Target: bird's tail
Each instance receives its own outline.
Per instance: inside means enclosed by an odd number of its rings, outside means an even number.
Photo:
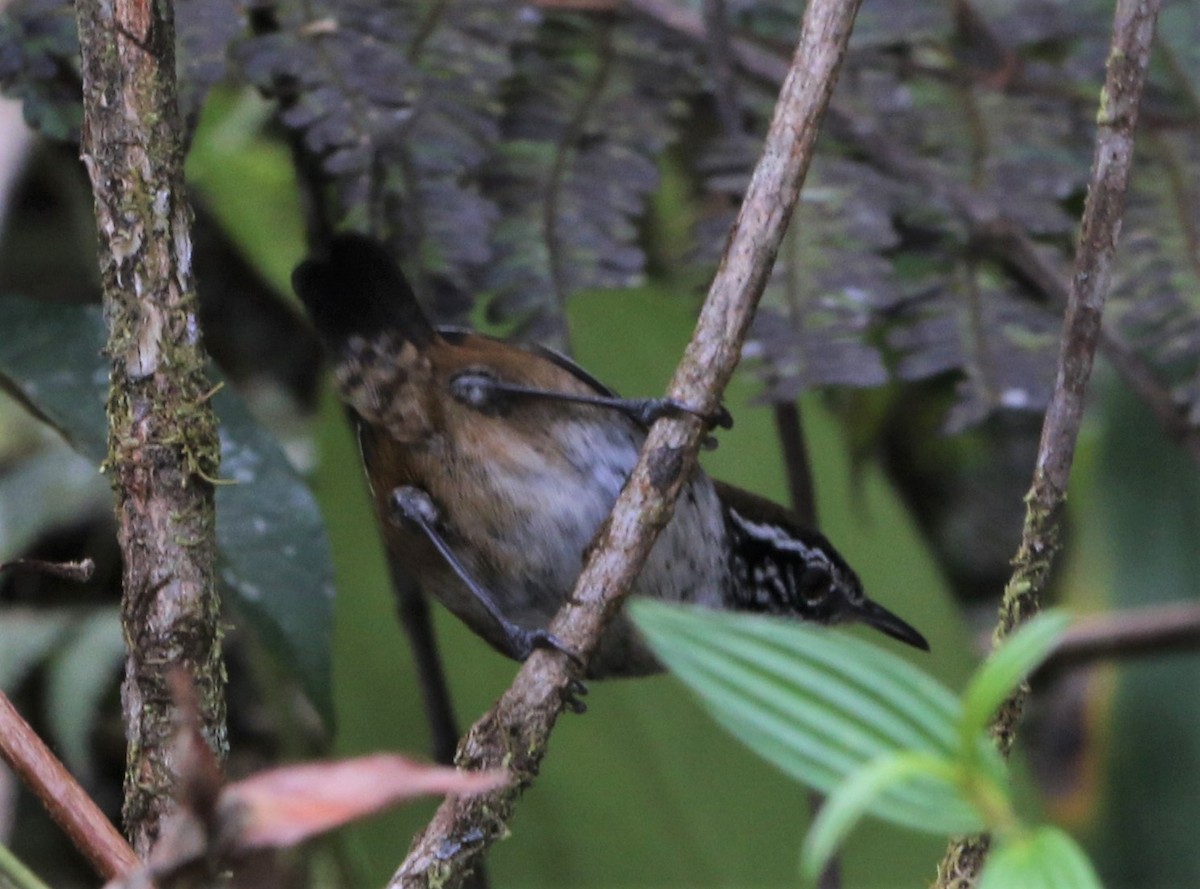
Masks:
[[[370,339],[389,333],[422,349],[436,337],[435,331],[394,259],[379,241],[360,234],[345,234],[333,238],[325,254],[310,257],[296,268],[292,276],[293,287],[305,306],[323,342],[332,355],[338,356],[354,336]]]

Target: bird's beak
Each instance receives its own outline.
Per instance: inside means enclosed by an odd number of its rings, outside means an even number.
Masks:
[[[854,611],[855,619],[906,644],[925,651],[929,651],[929,644],[922,634],[906,622],[885,608],[866,598]]]

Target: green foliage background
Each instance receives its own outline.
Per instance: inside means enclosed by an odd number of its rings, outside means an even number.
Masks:
[[[723,734],[671,678],[593,684],[586,716],[563,718],[542,776],[520,807],[510,840],[497,846],[489,864],[499,886],[796,885],[798,848],[809,818],[805,793]],[[1174,887],[1200,884],[1200,848],[1192,839],[1200,810],[1200,730],[1193,698],[1200,670],[1192,657],[1177,656],[1091,674],[1069,710],[1049,700],[1034,722],[1063,714],[1068,748],[1054,761],[1049,815],[1087,838],[1109,886]],[[1068,606],[1088,611],[1196,598],[1200,564],[1200,475],[1102,367],[1072,481],[1069,544],[1059,586]],[[327,390],[312,427],[320,460],[311,480],[329,531],[337,572],[334,666],[335,755],[387,749],[422,752],[428,743],[404,635],[397,624],[357,455],[335,400]],[[835,411],[846,404],[807,394],[802,400],[823,529],[861,573],[872,595],[919,626],[933,644],[933,655],[911,654],[953,688],[961,688],[977,647],[925,541],[875,458],[851,460],[873,433],[871,411]],[[650,285],[638,289],[587,293],[570,299],[568,317],[575,357],[597,377],[629,395],[660,393],[687,339],[704,280],[684,259],[692,219],[677,168],[662,161],[666,184],[644,232],[654,253]],[[273,109],[247,92],[214,91],[189,156],[189,180],[248,258],[288,300],[287,274],[302,254],[301,213],[286,148],[259,135]],[[1180,253],[1171,237],[1177,188],[1169,175],[1143,175],[1135,181],[1155,198],[1134,200],[1124,231],[1129,257],[1118,263],[1117,278],[1155,326],[1154,298],[1184,305],[1175,357],[1195,362],[1189,323],[1197,306],[1192,277],[1154,273],[1159,247]],[[743,370],[726,396],[738,424],[703,461],[713,474],[781,501],[787,492],[770,410],[753,402],[763,385]],[[855,834],[843,858],[847,888],[927,884],[943,844],[873,824]],[[461,722],[466,725],[504,689],[515,670],[439,610],[436,617]],[[356,885],[380,885],[434,805],[429,803],[353,828],[325,847],[344,856]],[[1024,197],[1046,197],[1037,180],[1023,175],[1028,136],[1032,161],[1057,156],[1059,133],[1037,129],[1045,118],[996,112],[997,96],[979,98],[999,138],[1023,154],[1011,164]],[[836,226],[823,226],[819,199],[790,248],[838,270],[843,257],[893,249],[886,236],[863,249]],[[1195,82],[1195,9],[1183,3],[1168,10],[1162,34],[1185,84]],[[1063,206],[1025,208],[1065,248],[1072,223]],[[968,118],[927,82],[915,105],[937,121]],[[833,165],[821,174],[841,188],[847,175],[873,208],[881,196],[874,181],[856,182],[865,171]],[[0,518],[17,531],[28,497],[15,486],[0,489]],[[1187,138],[1186,121],[1138,158],[1172,157],[1164,138]],[[993,358],[1005,370],[1023,368],[1025,359],[1001,344]],[[35,230],[17,219],[7,237],[30,244]],[[958,146],[944,127],[916,128],[925,137]],[[998,3],[1010,24],[1025,22],[1020,3]],[[1074,183],[1083,177],[1084,163],[1058,157]],[[895,384],[871,394],[874,406],[899,396]],[[954,448],[931,436],[920,444],[926,454]],[[923,346],[943,345],[946,331],[934,326]],[[1,629],[29,638],[13,619]],[[1049,355],[1054,337],[1045,334],[1037,343]],[[876,35],[904,31],[886,20]],[[954,320],[940,303],[934,318]],[[1094,92],[1079,88],[1090,111]],[[998,322],[984,332],[1013,332]],[[905,210],[905,194],[888,198]],[[55,251],[66,251],[58,228]],[[942,300],[954,306],[952,286]]]

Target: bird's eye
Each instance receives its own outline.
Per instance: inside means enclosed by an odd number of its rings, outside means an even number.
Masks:
[[[496,378],[489,370],[478,368],[473,368],[460,373],[450,380],[449,388],[453,397],[469,407],[485,411],[496,406]]]
[[[822,600],[830,593],[832,585],[832,578],[829,572],[825,567],[818,565],[809,565],[802,573],[799,579],[798,587],[801,595],[807,602],[816,604]]]

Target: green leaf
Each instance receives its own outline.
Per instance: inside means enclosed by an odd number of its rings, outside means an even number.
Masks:
[[[955,768],[953,763],[941,757],[909,752],[899,752],[881,756],[855,773],[829,796],[821,806],[802,847],[802,871],[809,879],[815,879],[855,825],[887,789],[922,775],[944,782],[953,793],[954,788]],[[914,829],[923,829],[916,815],[908,826]]]
[[[111,492],[92,462],[84,458],[60,441],[53,440],[36,452],[24,454],[17,460],[5,461],[4,471],[0,476],[0,561],[17,558],[46,531],[88,516],[107,514],[111,509]]]
[[[252,418],[243,401],[226,387],[216,394],[213,403],[220,420],[221,476],[236,483],[216,486],[217,537],[221,577],[234,594],[237,607],[270,649],[295,671],[300,683],[330,727],[333,719],[330,667],[334,592],[332,558],[322,518],[309,487],[290,464],[277,441]]]
[[[1059,828],[1051,826],[1041,826],[1033,831],[1008,840],[998,840],[989,857],[980,878],[977,889],[1074,889],[1102,889],[1102,885],[1090,861],[1074,840]]]
[[[86,615],[51,661],[47,677],[47,715],[59,754],[75,775],[86,780],[94,773],[90,740],[106,693],[117,679],[119,665],[123,662],[126,650],[119,614],[114,607]]]
[[[6,332],[0,340],[0,375],[28,406],[51,425],[78,451],[99,466],[106,456],[107,424],[105,409],[108,373],[100,354],[106,338],[99,308],[35,302],[15,297],[0,297],[0,328]]]
[[[6,845],[0,842],[0,884],[8,889],[49,889],[49,887],[44,883],[16,857]]]
[[[829,794],[856,771],[881,756],[906,750],[951,759],[957,754],[958,703],[948,690],[899,657],[847,635],[784,620],[675,606],[644,600],[631,603],[632,615],[662,661],[697,694],[718,721],[760,755],[796,779]],[[871,814],[933,833],[957,833],[979,828],[978,815],[946,783],[923,776],[890,789],[871,804]]]
[[[1037,616],[1025,624],[988,658],[971,679],[963,695],[963,710],[960,726],[960,734],[965,750],[976,749],[978,736],[983,732],[1001,704],[1027,675],[1040,664],[1054,647],[1069,621],[1069,617],[1063,612],[1049,611]]]
[[[0,690],[11,694],[38,663],[45,659],[69,627],[72,619],[69,612],[59,609],[14,609],[5,609],[3,619],[0,623]]]
[[[327,722],[333,722],[329,664],[332,627],[333,574],[330,552],[322,520],[309,488],[290,464],[275,439],[253,420],[241,399],[227,387],[218,392],[212,404],[221,420],[222,476],[236,483],[218,486],[215,493],[221,577],[232,593],[238,609],[277,657],[290,668]],[[35,302],[13,297],[0,297],[0,377],[37,413],[58,429],[75,448],[99,465],[106,455],[107,422],[104,408],[108,386],[108,369],[101,355],[106,336],[99,308]]]

